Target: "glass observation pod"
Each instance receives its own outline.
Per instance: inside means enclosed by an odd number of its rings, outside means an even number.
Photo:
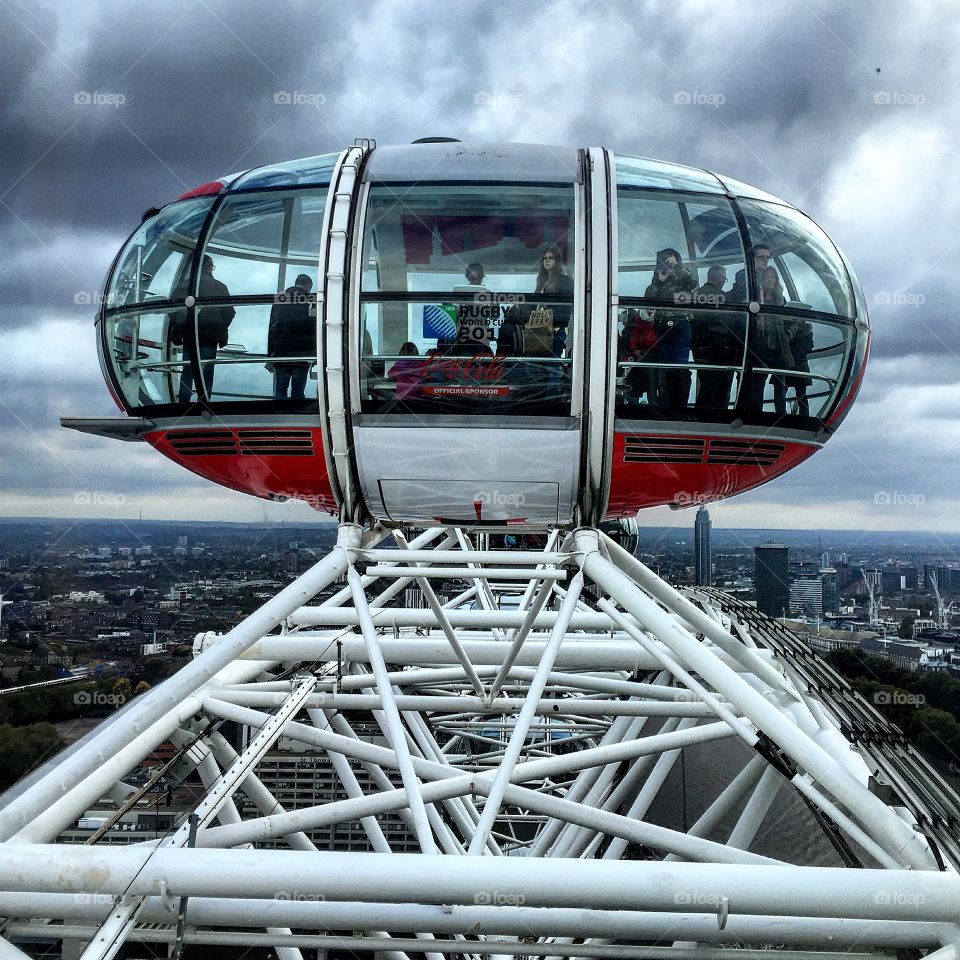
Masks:
[[[803,461],[829,438],[849,408],[862,378],[870,336],[864,298],[848,261],[817,225],[791,205],[743,183],[694,168],[617,155],[606,149],[432,141],[390,148],[360,141],[341,153],[265,167],[203,185],[148,216],[119,253],[107,279],[96,324],[104,376],[127,419],[64,421],[67,426],[126,439],[142,439],[195,473],[237,490],[268,498],[300,498],[346,519],[536,527],[619,519],[656,504],[688,505],[723,498],[761,484]]]

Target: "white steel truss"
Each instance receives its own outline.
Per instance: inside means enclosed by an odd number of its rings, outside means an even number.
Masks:
[[[960,874],[915,811],[881,798],[879,765],[845,738],[830,702],[783,653],[705,594],[677,592],[598,529],[550,532],[543,550],[485,549],[462,529],[438,527],[407,541],[401,531],[342,524],[333,552],[227,634],[198,636],[192,662],[6,796],[0,816],[0,958],[29,955],[50,942],[85,960],[137,955],[148,944],[166,945],[176,957],[202,956],[211,946],[272,950],[285,960],[319,949],[331,955],[716,958],[733,948],[749,958],[772,947],[788,958],[894,955],[906,949],[957,960],[960,941]],[[149,754],[172,743],[179,777],[195,785],[195,802],[178,811],[165,836],[126,845],[112,843],[108,824],[83,845],[56,842],[78,819],[128,781]],[[771,818],[786,805],[791,832],[820,834],[831,856],[806,861],[789,845],[769,844]],[[309,757],[314,779],[294,796],[271,768]],[[720,783],[687,782],[687,771],[709,754],[725,757]],[[337,850],[331,837],[351,823],[363,838],[362,849]]]

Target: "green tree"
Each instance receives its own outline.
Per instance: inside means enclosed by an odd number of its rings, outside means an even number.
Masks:
[[[39,764],[48,759],[64,747],[64,743],[53,726],[47,723],[41,723],[20,727],[16,727],[6,724],[0,725],[0,755],[5,761],[0,767],[0,789],[6,789]]]
[[[908,732],[913,741],[921,751],[945,764],[952,762],[960,764],[960,723],[947,711],[924,706],[916,710]]]
[[[926,671],[920,676],[918,688],[925,698],[928,705],[950,712],[956,719],[960,720],[960,681],[946,673],[937,671]]]
[[[113,695],[118,698],[123,698],[123,702],[130,700],[133,695],[132,686],[130,680],[122,677],[116,680],[113,685],[112,690]]]

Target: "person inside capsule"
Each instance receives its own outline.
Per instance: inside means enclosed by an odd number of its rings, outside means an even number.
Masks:
[[[736,366],[742,361],[744,326],[741,315],[720,312],[710,313],[704,311],[697,316],[692,333],[692,352],[696,363],[723,366]],[[699,408],[724,410],[728,408],[735,370],[698,370],[695,405]],[[726,270],[721,264],[714,264],[709,267],[706,282],[695,291],[696,305],[715,306],[724,303],[727,296],[723,288],[727,278]]]
[[[537,353],[562,357],[565,349],[567,332],[573,304],[554,304],[550,306],[539,306],[528,320],[527,327],[540,331],[551,331],[549,338],[549,348],[544,351],[537,347]],[[569,296],[573,294],[574,286],[572,278],[566,274],[562,263],[563,257],[559,245],[552,245],[542,254],[539,271],[536,279],[535,294]],[[534,342],[539,345],[541,340],[546,344],[548,334],[544,332],[535,335]]]
[[[272,307],[269,320],[267,353],[270,358],[305,357],[316,355],[316,325],[311,315],[311,292],[313,284],[312,278],[306,274],[299,274],[293,286],[287,288]],[[305,388],[311,363],[307,360],[295,363],[282,359],[272,360],[268,366],[273,368],[274,382],[274,400],[301,400],[305,399]]]
[[[760,303],[764,302],[762,289],[763,285],[762,278],[763,271],[769,266],[771,255],[771,248],[766,243],[756,243],[751,246],[747,257],[753,261],[756,278],[756,285],[760,299]],[[729,297],[730,301],[741,303],[748,302],[748,289],[746,275],[746,268],[737,272]]]
[[[675,248],[665,248],[658,251],[654,277],[643,295],[648,299],[671,301],[678,305],[691,303],[696,283],[691,273],[684,267],[680,253]],[[654,312],[654,331],[657,337],[657,360],[664,364],[689,364],[692,335],[690,314],[686,311],[668,308],[656,308]],[[692,372],[682,369],[657,370],[657,403],[672,407],[687,406]]]
[[[782,370],[795,368],[788,322],[782,317],[761,314],[757,319],[753,361],[755,366]],[[786,387],[784,374],[768,374],[752,370],[746,379],[747,409],[763,410],[764,394],[768,377],[773,388],[773,402],[775,414],[786,413]],[[763,304],[777,306],[786,303],[779,274],[775,267],[768,266],[760,274],[760,297]]]
[[[201,307],[197,313],[197,341],[205,386],[208,398],[212,395],[217,351],[228,344],[228,329],[237,312],[232,305],[225,305]],[[183,344],[183,366],[179,385],[178,398],[180,403],[189,403],[194,392],[194,379],[191,359],[193,355],[194,339],[191,331],[186,330],[187,310],[180,310],[174,318],[171,340],[174,344]],[[214,277],[215,263],[209,255],[204,255],[198,285],[199,299],[226,299],[231,296],[226,285]]]
[[[466,284],[453,287],[454,293],[466,293],[473,296],[475,302],[468,304],[459,304],[457,308],[457,337],[452,352],[459,355],[473,356],[492,353],[491,344],[494,338],[494,326],[500,309],[490,302],[490,292],[483,284],[486,274],[482,262],[470,262],[465,271]]]

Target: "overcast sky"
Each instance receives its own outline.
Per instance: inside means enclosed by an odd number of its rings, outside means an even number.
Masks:
[[[141,444],[123,444],[61,430],[58,416],[115,416],[96,358],[91,301],[113,256],[142,213],[209,179],[252,166],[341,149],[361,135],[391,145],[430,135],[612,147],[620,152],[706,167],[767,189],[807,211],[848,254],[865,288],[874,329],[873,355],[859,400],[836,436],[806,464],[758,490],[710,507],[719,526],[960,530],[960,374],[954,304],[960,294],[960,179],[957,175],[960,5],[950,2],[839,4],[832,2],[516,2],[388,0],[353,3],[230,3],[220,0],[54,4],[0,0],[0,483],[0,516],[122,516],[304,520],[318,516],[303,504],[268,504],[202,481]],[[641,522],[693,524],[693,511],[643,514]],[[275,103],[279,92],[304,94],[299,103]]]

